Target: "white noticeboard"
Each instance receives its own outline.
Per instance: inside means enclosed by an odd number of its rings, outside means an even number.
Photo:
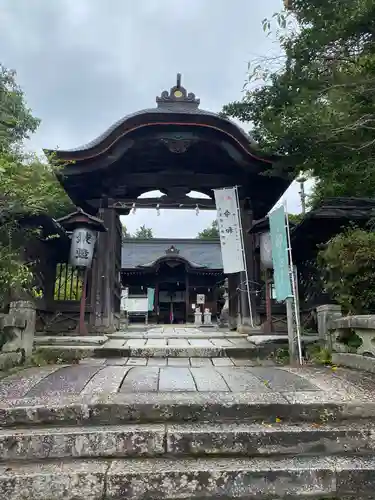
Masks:
[[[197,294],[197,298],[196,303],[199,305],[203,304],[204,306],[205,300],[205,295],[203,294]]]
[[[236,188],[227,188],[223,189],[214,190],[215,201],[217,210],[218,229],[219,229],[221,248],[224,274],[230,274],[245,271],[245,263],[242,244],[241,226],[239,216],[238,197]]]
[[[146,297],[129,297],[125,299],[125,310],[129,313],[147,313],[148,311],[148,298]]]

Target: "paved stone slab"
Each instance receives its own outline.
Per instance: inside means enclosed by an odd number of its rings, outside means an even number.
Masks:
[[[289,391],[315,391],[319,389],[307,380],[295,374],[287,372],[281,369],[268,367],[267,368],[261,367],[251,368],[251,372],[258,377],[272,389],[278,391],[284,391],[287,386]]]
[[[247,367],[256,366],[257,364],[257,362],[255,360],[239,359],[234,358],[236,359],[231,358],[235,366],[240,367],[249,366]]]
[[[216,371],[213,367],[209,368],[204,367],[196,368],[198,367],[192,368],[190,370],[194,378],[195,383],[198,391],[205,392],[211,392],[220,391],[229,392],[230,390],[220,373]]]
[[[49,396],[54,393],[59,394],[79,394],[85,386],[88,381],[102,368],[97,365],[74,365],[60,368],[60,369],[52,373],[29,390],[25,397],[36,397]]]
[[[162,348],[167,346],[167,339],[163,338],[159,338],[161,339],[147,339],[146,344],[144,344],[148,347],[160,347]]]
[[[194,347],[212,348],[213,346],[212,342],[207,338],[208,339],[199,339],[189,338],[188,340],[190,345]]]
[[[85,358],[79,361],[80,366],[81,365],[86,364],[91,364],[102,365],[107,364],[107,360],[104,358]],[[117,358],[112,358],[115,359]],[[123,359],[125,358],[120,358]]]
[[[151,334],[158,333],[163,333],[163,328],[159,328],[159,327],[157,328],[151,328],[147,330],[147,333]]]
[[[234,366],[234,365],[233,361],[230,358],[224,357],[220,358],[212,358],[212,362],[214,366]]]
[[[149,358],[147,364],[147,366],[164,367],[168,366],[167,365],[167,358]]]
[[[126,366],[146,366],[147,364],[147,359],[145,358],[129,358],[126,364]]]
[[[213,366],[212,359],[210,358],[195,358],[194,357],[190,358],[191,367],[211,367]]]
[[[250,391],[262,393],[266,392],[271,390],[266,385],[260,381],[260,379],[250,372],[249,373],[249,369],[244,368],[226,367],[217,367],[217,369],[222,375],[225,381],[229,387],[231,391],[235,392]]]
[[[219,347],[233,347],[234,344],[229,340],[227,339],[219,339],[211,338],[210,341],[214,346]]]
[[[190,358],[168,358],[168,366],[174,367],[172,366],[179,367],[190,367]]]
[[[182,348],[189,347],[189,343],[187,339],[183,338],[179,339],[175,339],[171,338],[172,339],[168,339],[168,344],[169,346],[182,347]]]
[[[159,367],[132,367],[126,375],[119,392],[154,392],[158,390],[159,378]]]
[[[83,389],[81,393],[83,395],[91,395],[101,393],[113,393],[117,392],[123,380],[130,368],[131,367],[119,366],[107,366],[103,368],[93,376]]]
[[[124,339],[112,339],[110,340],[101,346],[104,349],[119,349],[123,348],[126,344],[127,341]]]
[[[16,374],[5,378],[0,381],[0,399],[7,398],[23,398],[32,388],[32,387],[39,383],[46,377],[62,367],[54,365],[56,366],[52,366],[38,367],[26,369]]]
[[[109,358],[105,360],[105,362],[107,365],[116,366],[122,366],[126,365],[127,361],[128,361],[128,357],[121,357],[117,358],[113,357],[115,358]]]
[[[144,347],[146,344],[147,340],[145,339],[131,339],[127,341],[125,345],[129,348],[137,348]]]
[[[160,372],[159,389],[162,393],[163,391],[167,392],[182,391],[188,392],[197,390],[191,373],[188,368],[180,367],[168,367],[166,368],[160,368]]]

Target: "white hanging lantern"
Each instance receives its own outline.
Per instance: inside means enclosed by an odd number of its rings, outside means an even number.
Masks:
[[[86,227],[78,227],[73,230],[72,236],[70,252],[70,264],[75,267],[90,268],[92,263],[93,256],[96,239],[96,231],[90,228]]]
[[[262,266],[266,269],[273,269],[272,252],[271,235],[269,231],[260,233],[259,237],[260,249],[260,258]]]

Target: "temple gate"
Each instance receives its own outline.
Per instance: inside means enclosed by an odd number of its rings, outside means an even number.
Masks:
[[[251,227],[254,221],[265,216],[288,187],[291,181],[286,171],[265,175],[275,167],[278,157],[261,153],[253,139],[233,122],[214,113],[200,109],[200,100],[181,86],[181,76],[177,75],[176,85],[156,98],[157,107],[136,112],[121,119],[96,139],[85,145],[72,150],[45,150],[64,165],[59,174],[59,179],[73,202],[87,212],[99,216],[103,221],[108,231],[99,235],[95,257],[88,283],[90,300],[89,309],[89,328],[93,331],[114,331],[119,325],[121,290],[121,250],[122,230],[119,215],[128,215],[133,207],[192,208],[204,202],[205,208],[215,210],[212,189],[234,186],[239,186],[240,207],[244,233],[246,262],[250,284],[260,281],[260,269],[256,238],[245,230]],[[232,327],[249,325],[249,310],[246,290],[238,286],[245,281],[244,272],[229,276],[230,312]],[[159,190],[164,194],[159,198],[138,198],[143,194],[153,190]],[[210,198],[197,200],[188,196],[190,191],[197,191],[206,195]],[[251,294],[254,304],[253,311],[256,311],[255,295]]]

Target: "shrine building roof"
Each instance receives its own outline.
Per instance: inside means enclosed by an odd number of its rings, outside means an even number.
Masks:
[[[219,240],[179,239],[140,239],[131,238],[123,240],[122,251],[121,268],[130,270],[133,269],[151,268],[161,260],[178,259],[186,261],[192,268],[204,270],[219,270],[223,268],[220,245]]]

